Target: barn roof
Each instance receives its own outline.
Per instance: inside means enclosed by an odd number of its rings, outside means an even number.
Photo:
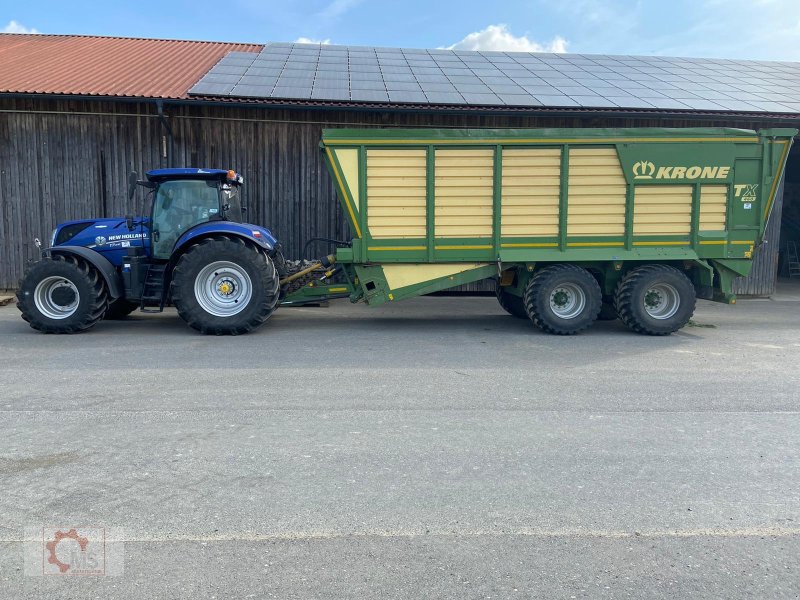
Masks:
[[[20,93],[163,98],[185,98],[190,87],[224,56],[233,51],[245,51],[258,52],[263,46],[251,44],[61,35],[0,34],[0,93]]]
[[[658,57],[412,49],[289,43],[252,44],[64,35],[0,34],[0,93],[157,98],[177,100],[339,108],[506,111],[511,112],[552,111],[591,113],[683,113],[800,118],[800,62],[786,62]]]
[[[800,114],[800,63],[690,58],[410,49],[290,43],[269,43],[258,53],[233,52],[224,57],[190,91],[190,95],[256,99],[266,101],[281,99],[313,101],[497,107],[679,110],[711,112],[738,112]]]

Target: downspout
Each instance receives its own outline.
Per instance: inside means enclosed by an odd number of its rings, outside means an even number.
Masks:
[[[164,148],[165,159],[167,159],[167,165],[170,166],[169,162],[174,160],[174,137],[172,129],[167,119],[167,117],[164,113],[164,105],[163,100],[158,99],[154,102],[156,103],[158,117],[160,122],[166,131],[168,140],[168,150]]]

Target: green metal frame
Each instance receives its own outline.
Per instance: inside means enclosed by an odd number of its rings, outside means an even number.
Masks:
[[[368,291],[359,283],[353,283],[350,299],[364,299],[373,304],[443,289],[496,274],[501,270],[514,269],[522,275],[515,278],[517,288],[536,263],[568,262],[582,264],[601,274],[603,281],[616,281],[625,271],[645,262],[671,263],[685,267],[698,286],[713,286],[716,299],[731,302],[734,298],[730,288],[733,278],[750,271],[753,250],[761,241],[793,137],[798,133],[793,129],[748,130],[721,128],[691,128],[683,129],[546,129],[534,130],[406,129],[325,129],[320,147],[325,150],[326,162],[336,184],[342,205],[355,234],[352,249],[338,249],[337,261],[346,265],[353,282],[372,281],[376,288]],[[424,148],[426,152],[426,237],[421,239],[372,239],[369,231],[369,191],[366,179],[368,148]],[[494,157],[492,236],[486,238],[439,238],[435,237],[435,151],[440,148],[492,148]],[[502,159],[504,147],[553,147],[561,149],[559,216],[557,237],[503,237],[501,225]],[[624,236],[572,236],[568,235],[569,175],[569,150],[580,147],[615,147],[627,182]],[[689,235],[634,235],[635,188],[648,185],[692,185],[691,226]],[[374,277],[381,265],[395,264],[456,263],[461,262],[487,263],[486,269],[412,286],[397,293],[384,287],[385,279]],[[725,231],[699,231],[701,185],[724,184],[728,190],[727,227]],[[352,147],[359,151],[358,191],[359,207],[352,206],[352,194],[333,150]],[[634,163],[648,160],[654,169],[652,179],[635,175]],[[734,195],[746,185],[756,185],[757,195],[747,204]],[[667,180],[673,169],[685,177]],[[686,172],[703,174],[686,180]],[[695,165],[718,170],[694,170]],[[302,293],[312,295],[320,293],[319,289]]]

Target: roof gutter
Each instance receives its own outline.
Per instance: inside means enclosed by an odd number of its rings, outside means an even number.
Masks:
[[[107,96],[83,94],[0,93],[0,98],[25,99],[69,100],[147,103],[152,100],[162,105],[161,114],[165,105],[186,106],[205,106],[247,108],[264,108],[280,110],[307,111],[381,112],[421,114],[505,116],[531,116],[616,118],[701,120],[706,121],[717,119],[730,120],[741,122],[758,121],[797,126],[800,114],[792,115],[777,113],[758,113],[698,111],[615,109],[600,108],[596,109],[576,108],[524,107],[518,108],[478,106],[471,108],[441,105],[429,107],[395,105],[391,106],[367,104],[353,105],[338,105],[334,103],[304,103],[288,101],[268,102],[253,102],[214,98],[152,98],[137,96]],[[24,110],[0,110],[0,112],[33,112]],[[77,114],[66,110],[53,112]],[[116,116],[129,116],[122,113],[112,113]],[[157,112],[153,117],[162,118]],[[164,113],[164,120],[170,117]],[[168,124],[164,126],[169,131]]]

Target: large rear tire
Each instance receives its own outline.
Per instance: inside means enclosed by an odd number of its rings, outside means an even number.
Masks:
[[[613,302],[608,302],[604,299],[602,303],[601,309],[598,315],[598,320],[603,321],[608,321],[617,320],[619,317],[614,306]]]
[[[77,333],[93,327],[105,314],[108,304],[108,295],[104,279],[94,267],[80,258],[69,255],[54,255],[35,263],[28,269],[20,283],[20,288],[17,294],[17,307],[21,311],[23,319],[29,323],[32,328],[47,333]]]
[[[621,320],[632,330],[641,334],[657,336],[669,335],[685,326],[692,317],[696,304],[696,297],[693,284],[684,273],[669,265],[651,264],[632,270],[618,284],[615,296],[615,306]]]
[[[193,328],[205,334],[224,335],[237,335],[250,332],[265,322],[276,308],[279,297],[279,278],[272,260],[261,250],[239,238],[221,236],[205,239],[194,245],[181,257],[173,271],[171,289],[172,301],[184,321]]]
[[[586,269],[572,264],[557,264],[537,270],[528,283],[524,299],[526,310],[529,317],[537,327],[548,333],[559,335],[573,335],[586,329],[594,323],[601,308],[602,294],[598,282]]]
[[[498,281],[496,284],[496,297],[501,307],[512,316],[524,319],[528,319],[527,311],[526,311],[523,298],[512,294],[506,291],[500,286]]]

